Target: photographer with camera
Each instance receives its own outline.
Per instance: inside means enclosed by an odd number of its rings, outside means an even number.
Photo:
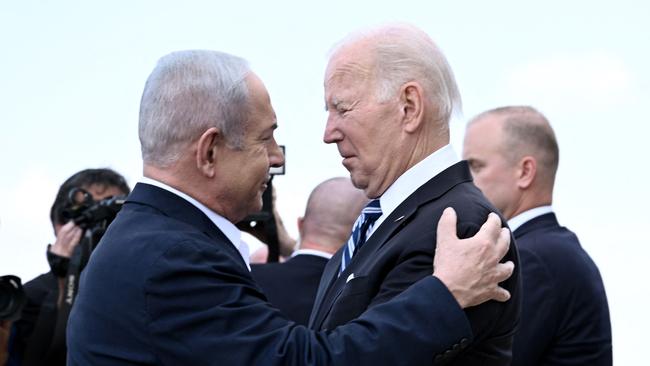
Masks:
[[[21,318],[14,323],[9,353],[9,365],[66,365],[65,329],[68,316],[76,293],[78,277],[92,251],[121,206],[123,199],[131,190],[121,175],[110,169],[86,169],[75,174],[66,180],[60,187],[50,212],[50,216],[56,238],[54,244],[48,245],[46,253],[51,270],[26,283],[24,287],[27,299]]]

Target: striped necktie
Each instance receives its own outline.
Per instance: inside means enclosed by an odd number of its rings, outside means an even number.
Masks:
[[[343,252],[340,270],[341,274],[350,262],[351,258],[355,253],[365,242],[368,230],[371,229],[375,222],[382,214],[379,199],[374,199],[367,204],[357,219],[353,227],[352,232],[346,244]]]

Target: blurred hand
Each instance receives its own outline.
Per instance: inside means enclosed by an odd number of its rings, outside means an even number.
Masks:
[[[510,293],[502,288],[498,284],[510,277],[514,269],[514,264],[510,261],[503,263],[498,262],[504,257],[508,250],[510,242],[510,233],[508,229],[501,227],[501,221],[496,214],[490,213],[487,220],[476,235],[470,238],[461,240],[457,237],[456,230],[457,215],[452,208],[446,208],[438,224],[437,233],[437,243],[434,260],[434,276],[438,277],[448,288],[462,308],[478,305],[489,300],[506,301],[510,298]]]
[[[70,258],[76,246],[79,244],[83,230],[79,227],[75,225],[72,220],[64,225],[59,229],[55,243],[50,247],[50,251],[53,253],[63,257]]]

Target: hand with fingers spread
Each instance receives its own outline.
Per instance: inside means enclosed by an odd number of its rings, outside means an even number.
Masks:
[[[72,221],[70,221],[62,226],[58,231],[55,243],[49,248],[51,252],[62,257],[69,258],[71,257],[74,251],[75,247],[79,244],[83,230]]]
[[[510,293],[498,285],[512,275],[514,268],[513,262],[499,263],[508,251],[510,243],[510,230],[501,227],[501,221],[496,214],[490,213],[487,220],[475,236],[465,239],[458,239],[456,232],[457,217],[455,211],[450,207],[444,210],[437,227],[437,244],[434,259],[434,275],[445,284],[462,308],[478,305],[489,300],[506,301],[510,299]]]

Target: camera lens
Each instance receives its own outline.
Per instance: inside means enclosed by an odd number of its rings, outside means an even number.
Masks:
[[[9,275],[0,277],[0,320],[16,320],[20,315],[23,306],[25,302],[25,294],[22,288],[21,282],[18,277]]]

